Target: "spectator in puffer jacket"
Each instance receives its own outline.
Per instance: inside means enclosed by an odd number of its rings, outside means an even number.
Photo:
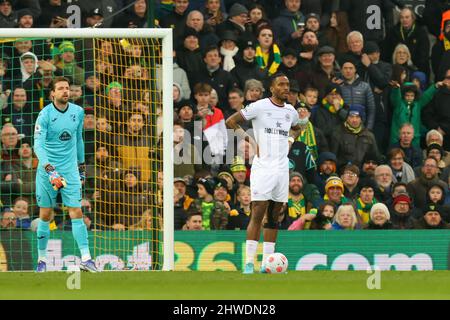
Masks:
[[[362,81],[359,76],[356,72],[356,65],[351,61],[346,61],[342,66],[342,74],[345,79],[341,86],[342,92],[342,96],[346,104],[353,105],[361,105],[365,107],[365,113],[367,117],[364,121],[364,126],[372,131],[374,126],[375,118],[375,110],[376,110],[374,97],[370,85],[366,82]]]

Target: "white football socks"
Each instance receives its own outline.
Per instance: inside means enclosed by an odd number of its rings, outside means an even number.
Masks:
[[[263,242],[263,258],[262,262],[263,266],[266,260],[268,255],[273,254],[275,251],[275,242]]]
[[[258,243],[258,241],[250,240],[246,240],[246,264],[249,263],[254,263],[254,259],[256,254]]]

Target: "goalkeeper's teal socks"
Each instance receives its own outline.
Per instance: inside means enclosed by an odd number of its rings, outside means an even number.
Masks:
[[[88,242],[88,235],[86,226],[82,218],[78,219],[73,219],[71,220],[72,224],[72,230],[73,236],[75,240],[76,241],[82,257],[82,261],[86,261],[91,259]]]
[[[39,219],[38,224],[37,230],[38,248],[38,252],[39,260],[42,261],[46,261],[47,253],[47,246],[50,234],[49,221],[44,221],[41,219]]]

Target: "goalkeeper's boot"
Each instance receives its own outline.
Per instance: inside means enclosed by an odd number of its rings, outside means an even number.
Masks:
[[[245,264],[245,265],[244,269],[243,274],[253,274],[254,272],[254,263],[250,263],[252,262]]]
[[[46,272],[46,262],[41,260],[39,260],[38,263],[36,270],[36,272],[41,273]]]
[[[81,262],[79,267],[81,271],[92,272],[90,273],[95,273],[99,272],[99,271],[95,265],[95,262],[91,259],[84,262]]]

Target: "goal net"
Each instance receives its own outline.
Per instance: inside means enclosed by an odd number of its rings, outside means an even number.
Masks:
[[[172,134],[172,50],[171,29],[45,29],[15,30],[11,29],[3,31],[0,40],[0,76],[2,81],[0,91],[0,110],[2,139],[0,225],[0,270],[28,270],[34,268],[37,259],[36,228],[39,215],[35,194],[36,157],[32,152],[34,144],[33,135],[35,121],[40,111],[52,102],[51,83],[55,76],[64,76],[70,80],[70,101],[83,107],[85,111],[84,136],[87,177],[83,190],[82,206],[85,222],[88,227],[91,252],[101,270],[169,270],[173,269],[173,191],[172,187],[173,171],[171,148]],[[79,252],[72,238],[71,223],[67,209],[59,199],[51,224],[51,234],[48,250],[48,270],[63,270],[79,262]]]

